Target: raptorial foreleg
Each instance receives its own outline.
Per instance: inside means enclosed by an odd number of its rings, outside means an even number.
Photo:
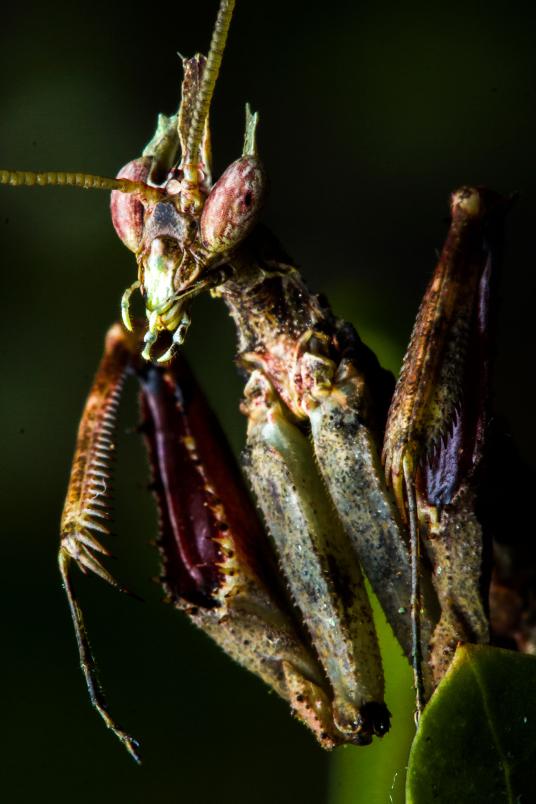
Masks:
[[[122,591],[126,591],[107,570],[95,554],[109,555],[107,548],[102,545],[101,539],[109,533],[111,465],[115,452],[114,436],[117,408],[125,376],[132,359],[129,335],[118,325],[114,325],[107,334],[104,353],[83,411],[77,438],[72,469],[61,521],[61,540],[58,558],[60,569],[72,616],[79,652],[80,662],[92,703],[107,725],[116,735],[135,759],[139,761],[138,742],[119,727],[110,716],[97,675],[95,662],[88,638],[83,616],[71,579],[71,567],[74,562],[83,573],[92,572]]]

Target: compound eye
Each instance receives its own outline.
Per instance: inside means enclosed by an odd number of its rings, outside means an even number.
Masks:
[[[117,234],[127,248],[134,252],[138,250],[143,232],[144,205],[137,195],[119,192],[114,190],[111,194],[111,215],[113,224]],[[117,174],[117,178],[124,178],[135,181],[147,182],[152,162],[151,157],[143,157],[127,163]]]
[[[266,186],[266,178],[259,160],[253,156],[246,156],[239,159],[230,165],[213,187],[205,203],[201,217],[200,228],[202,243],[212,253],[224,252],[232,249],[248,235],[255,223],[263,203]]]

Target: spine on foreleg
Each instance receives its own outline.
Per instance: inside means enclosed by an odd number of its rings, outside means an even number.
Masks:
[[[220,426],[183,358],[177,357],[172,367],[138,366],[143,416],[143,428],[153,476],[153,487],[159,510],[159,544],[162,561],[162,582],[170,601],[219,644],[228,655],[259,676],[290,704],[296,715],[311,729],[323,747],[330,748],[344,740],[333,723],[328,687],[321,667],[293,619],[292,613],[273,576],[268,544]]]

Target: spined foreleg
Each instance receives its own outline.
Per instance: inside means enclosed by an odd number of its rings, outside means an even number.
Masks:
[[[303,636],[277,577],[277,569],[270,545],[247,493],[238,467],[217,420],[182,357],[178,355],[169,369],[146,365],[140,372],[143,424],[153,475],[153,484],[160,514],[159,544],[163,567],[163,584],[169,600],[220,645],[225,652],[246,668],[259,676],[290,704],[294,712],[312,731],[326,749],[346,740],[334,722],[332,710],[333,694],[322,670]]]
[[[69,574],[74,561],[83,572],[91,571],[122,590],[93,552],[108,553],[95,535],[106,536],[116,408],[125,373],[131,369],[140,380],[145,433],[154,477],[154,486],[160,513],[160,547],[163,563],[163,584],[169,598],[236,660],[260,677],[289,702],[296,715],[311,729],[323,747],[330,748],[347,740],[334,723],[332,707],[333,694],[322,669],[294,620],[292,609],[278,583],[269,547],[230,450],[216,420],[182,358],[178,356],[171,370],[139,363],[139,342],[116,324],[107,335],[105,351],[82,416],[61,527],[59,563],[73,619],[81,663],[91,701],[108,726],[138,761],[137,742],[113,721],[104,700],[82,614]]]
[[[64,586],[72,616],[79,652],[80,662],[92,703],[107,725],[116,735],[135,759],[139,762],[138,743],[114,722],[109,713],[97,676],[95,663],[86,630],[83,615],[73,587],[70,575],[73,561],[83,573],[92,572],[117,588],[124,591],[94,553],[110,555],[99,539],[108,534],[111,468],[114,452],[114,435],[117,406],[126,373],[132,358],[128,337],[117,324],[107,334],[104,355],[98,369],[81,418],[69,484],[61,522],[61,541],[58,559]]]

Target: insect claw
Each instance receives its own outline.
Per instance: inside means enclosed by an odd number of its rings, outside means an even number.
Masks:
[[[141,284],[139,280],[137,280],[130,285],[124,292],[121,301],[121,309],[122,319],[125,327],[129,332],[133,332],[133,328],[130,316],[130,300],[133,292],[139,288]]]
[[[176,351],[175,344],[173,344],[155,361],[159,364],[162,364],[171,361]]]
[[[109,528],[101,524],[93,522],[92,520],[84,518],[80,518],[79,523],[87,528],[97,531],[106,535],[110,534]]]
[[[183,310],[180,321],[173,335],[170,347],[155,361],[160,364],[170,361],[174,356],[178,347],[184,343],[185,337],[191,322],[190,316],[186,310]]]
[[[142,358],[148,361],[151,361],[151,350],[158,337],[158,331],[157,327],[158,321],[158,310],[152,310],[151,312],[147,311],[148,319],[148,328],[143,338],[145,346],[142,353]]]
[[[151,361],[151,351],[153,346],[157,340],[158,334],[156,330],[156,326],[153,326],[153,322],[151,320],[149,328],[145,334],[144,339],[145,346],[142,352],[142,357],[144,360]]]
[[[76,552],[71,546],[64,543],[60,549],[68,558],[74,560],[81,571],[85,574],[90,571],[97,575],[112,586],[118,591],[141,602],[144,602],[142,597],[131,591],[119,583],[114,577],[89,551],[88,547],[98,550],[109,558],[115,558],[90,534],[77,534],[78,543]]]
[[[105,513],[109,518],[111,515],[110,510],[111,508],[109,499],[103,495],[101,491],[97,491],[90,501],[92,508],[98,509],[100,513]]]
[[[109,521],[111,517],[109,512],[106,508],[101,510],[100,508],[95,507],[91,508],[86,508],[83,512],[93,518],[101,519]],[[94,505],[94,501],[92,501],[92,505]]]
[[[151,356],[150,351],[151,353],[152,342],[151,344],[147,344],[143,350],[141,355],[143,359],[149,362],[151,361]]]
[[[171,345],[169,347],[156,361],[159,365],[171,361],[175,354],[177,350],[177,346],[184,342],[184,338],[185,332],[180,332],[182,325],[179,325],[173,336]]]
[[[91,548],[100,553],[108,557],[111,555],[107,548],[102,545],[100,541],[96,539],[93,535],[86,531],[77,534],[76,538],[86,546]]]
[[[112,585],[112,586],[121,591],[126,591],[115,579],[107,569],[102,565],[100,561],[93,556],[85,546],[82,546],[76,559],[77,563],[85,567]]]

